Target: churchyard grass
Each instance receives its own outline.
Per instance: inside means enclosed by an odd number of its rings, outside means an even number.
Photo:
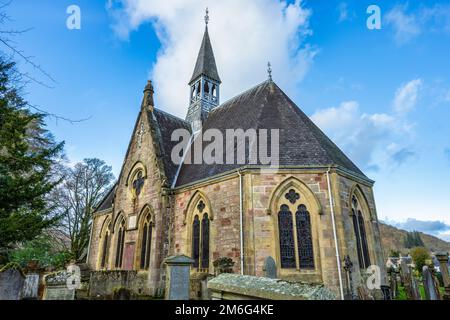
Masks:
[[[396,299],[397,300],[407,300],[406,292],[404,288],[405,287],[399,286],[398,291],[398,295]],[[422,299],[425,299],[425,293],[423,284],[419,284],[419,288],[420,294]],[[441,296],[443,296],[445,288],[443,287],[439,287],[439,289]]]

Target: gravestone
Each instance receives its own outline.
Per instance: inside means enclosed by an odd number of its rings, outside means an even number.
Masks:
[[[412,288],[411,277],[412,277],[408,266],[404,260],[402,258],[400,265],[401,277],[401,281],[405,289],[406,295],[408,300],[412,300],[413,298]]]
[[[386,285],[381,285],[380,288],[382,292],[383,298],[383,300],[392,300],[392,297],[391,290],[390,286]]]
[[[395,269],[391,267],[388,271],[390,294],[391,300],[396,299],[398,290],[397,281],[397,273]]]
[[[415,300],[421,300],[421,297],[418,282],[416,278],[412,275],[412,272],[410,272],[411,285],[412,293],[412,299]]]
[[[429,266],[423,266],[423,270],[422,272],[423,278],[423,282],[426,299],[427,300],[439,300],[439,294],[438,294],[434,279],[432,274],[428,267]]]
[[[22,291],[22,299],[27,300],[38,300],[39,278],[40,280],[39,274],[28,274],[25,279],[24,285]]]
[[[345,295],[345,300],[356,300],[357,298],[355,294],[354,295],[352,275],[353,265],[349,255],[347,255],[344,259],[344,266],[343,266],[346,276],[347,282],[346,280],[347,285],[347,289]]]
[[[45,287],[43,300],[75,300],[75,288],[69,288],[68,279],[73,276],[73,274],[65,271],[61,271],[56,273],[45,276],[44,279]]]
[[[417,281],[413,275],[412,274],[410,266],[407,265],[405,260],[402,259],[401,264],[401,276],[402,280],[408,300],[421,300],[421,298]]]
[[[166,298],[166,300],[189,300],[190,286],[190,270],[194,260],[184,255],[178,256],[173,256],[166,259],[165,262],[167,266]]]
[[[271,257],[270,256],[265,259],[264,267],[263,271],[265,271],[265,275],[267,278],[276,279],[277,277],[277,268],[275,260]]]
[[[25,277],[19,270],[11,268],[13,269],[8,269],[0,273],[0,300],[21,300],[21,295],[23,286],[25,281]]]
[[[435,255],[439,262],[440,271],[443,279],[445,289],[443,297],[444,300],[450,300],[450,277],[448,267],[448,254],[446,253],[439,253]]]

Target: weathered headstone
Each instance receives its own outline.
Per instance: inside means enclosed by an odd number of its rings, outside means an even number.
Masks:
[[[271,257],[270,256],[265,259],[264,267],[265,275],[267,278],[276,279],[277,277],[277,268],[275,260]]]
[[[439,300],[439,298],[436,289],[435,282],[433,278],[432,274],[428,267],[429,266],[423,266],[423,270],[422,272],[424,289],[426,300]]]
[[[401,281],[405,289],[406,295],[408,300],[412,300],[413,299],[413,295],[411,285],[412,287],[411,280],[411,275],[410,270],[408,266],[404,260],[402,259],[400,263],[401,279]]]
[[[446,253],[439,253],[435,255],[439,262],[440,271],[443,279],[445,289],[443,297],[444,300],[450,300],[450,277],[448,267],[448,254]]]
[[[68,284],[68,280],[73,274],[65,271],[56,273],[48,275],[44,277],[45,288],[44,293],[44,300],[75,300],[75,288],[69,288]]]
[[[24,275],[18,270],[13,268],[12,269],[8,269],[0,273],[0,300],[21,300],[21,296],[22,290],[24,283],[25,279]]]
[[[380,288],[383,296],[383,300],[392,300],[391,291],[391,290],[390,286],[386,285],[381,285]]]
[[[415,300],[421,300],[421,297],[418,282],[416,278],[412,275],[412,272],[410,272],[411,285],[412,295],[412,299]]]
[[[421,300],[421,298],[417,281],[414,276],[413,276],[411,271],[410,266],[407,265],[406,261],[402,259],[401,264],[401,274],[403,285],[404,285],[408,301],[409,300]]]
[[[397,296],[398,289],[397,280],[397,273],[395,269],[391,267],[388,271],[388,277],[390,290],[390,294],[391,300],[394,300]]]
[[[189,300],[190,286],[190,269],[194,261],[190,258],[184,255],[178,256],[173,256],[166,259],[165,262],[167,266],[166,298],[168,300]]]
[[[36,300],[38,299],[39,279],[40,279],[39,274],[28,274],[25,279],[25,280],[22,291],[22,299],[27,300]]]
[[[345,300],[356,300],[356,295],[354,294],[353,285],[352,274],[353,264],[349,256],[347,255],[344,259],[344,267],[343,267],[346,274],[347,284],[347,288],[345,296]]]

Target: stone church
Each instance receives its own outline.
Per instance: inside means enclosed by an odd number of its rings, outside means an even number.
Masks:
[[[269,258],[275,261],[277,278],[301,282],[323,284],[335,292],[337,297],[351,288],[355,291],[363,282],[366,269],[371,265],[379,265],[384,278],[382,249],[372,181],[321,131],[277,85],[271,78],[222,104],[220,100],[220,80],[207,25],[192,77],[189,82],[190,100],[186,121],[156,108],[153,99],[154,89],[150,80],[144,90],[142,102],[120,175],[116,185],[103,200],[94,213],[88,259],[89,268],[96,271],[133,271],[144,281],[139,291],[153,296],[165,286],[165,259],[170,256],[185,254],[194,260],[191,272],[192,279],[202,279],[215,273],[214,261],[227,256],[234,261],[234,273],[247,275],[266,276],[265,264]],[[250,164],[246,151],[246,164],[175,164],[170,156],[177,142],[172,141],[172,133],[178,129],[190,130],[194,142],[199,132],[214,128],[224,133],[227,129],[279,129],[279,167],[277,171],[261,170],[262,164]],[[344,260],[348,256],[353,263],[351,287],[344,269]]]

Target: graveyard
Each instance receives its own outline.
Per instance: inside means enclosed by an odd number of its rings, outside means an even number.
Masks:
[[[152,300],[156,299],[177,300],[242,300],[336,300],[336,295],[321,284],[295,283],[278,279],[276,267],[271,258],[266,260],[265,277],[256,277],[234,274],[229,267],[218,267],[217,272],[202,280],[198,288],[195,279],[191,277],[190,270],[193,260],[186,256],[172,256],[165,260],[167,276],[166,288],[159,297],[146,296],[135,289],[141,286],[145,279],[139,278],[135,272],[91,271],[84,264],[70,263],[66,269],[49,272],[36,267],[36,261],[23,268],[17,264],[11,263],[0,268],[0,300]],[[368,290],[361,287],[355,292],[349,288],[345,298],[349,300],[450,300],[449,258],[447,252],[433,254],[433,260],[427,261],[420,273],[411,257],[391,257],[387,263],[387,282],[377,290]],[[352,267],[347,260],[343,271],[351,279]]]

